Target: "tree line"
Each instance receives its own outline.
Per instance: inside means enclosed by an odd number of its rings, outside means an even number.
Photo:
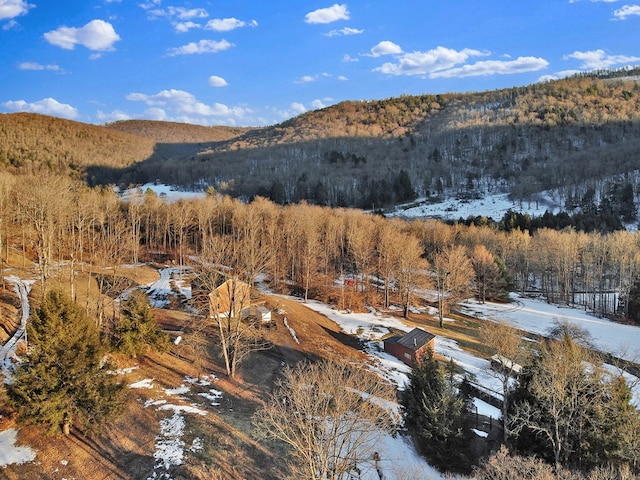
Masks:
[[[358,210],[326,208],[303,203],[281,206],[260,197],[247,204],[211,191],[204,197],[191,200],[165,201],[152,192],[133,191],[125,201],[111,189],[91,189],[64,177],[3,177],[0,183],[0,202],[5,205],[0,216],[0,247],[6,255],[11,245],[33,254],[45,291],[54,273],[52,266],[63,261],[71,264],[69,283],[73,298],[77,299],[79,289],[73,271],[88,264],[99,284],[100,298],[85,309],[94,311],[100,325],[109,314],[110,298],[125,287],[116,281],[124,265],[151,258],[157,252],[169,253],[178,266],[194,266],[194,258],[214,257],[223,249],[232,251],[241,280],[250,282],[258,273],[267,275],[274,291],[294,291],[305,298],[316,297],[345,308],[361,308],[364,304],[399,305],[407,315],[419,286],[432,286],[437,293],[443,315],[458,300],[472,293],[482,300],[505,300],[509,291],[539,295],[549,302],[582,307],[601,315],[622,318],[635,318],[628,305],[635,305],[629,295],[638,276],[639,242],[636,233],[620,231],[604,234],[542,228],[532,233],[518,229],[502,231],[489,225],[449,225],[436,220],[409,221],[369,214]]]

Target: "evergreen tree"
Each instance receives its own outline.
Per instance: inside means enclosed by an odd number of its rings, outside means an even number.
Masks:
[[[50,433],[62,427],[64,434],[68,433],[70,425],[75,422],[86,428],[95,427],[118,412],[124,385],[108,372],[108,366],[104,361],[104,349],[95,323],[89,320],[83,310],[68,297],[60,292],[53,291],[48,294],[28,325],[30,344],[29,354],[19,366],[8,391],[10,401],[22,420],[47,426]]]
[[[429,351],[414,367],[409,377],[410,382],[401,400],[405,410],[405,424],[416,440],[419,448],[434,466],[443,469],[451,469],[451,464],[463,469],[467,466],[465,429],[466,407],[464,397],[458,394],[455,387],[442,372],[440,367]]]
[[[133,357],[143,353],[150,346],[162,351],[166,351],[169,346],[169,339],[167,334],[160,329],[157,323],[145,294],[139,290],[134,290],[128,299],[123,302],[121,306],[121,318],[115,327],[116,333],[116,348],[127,355]]]
[[[394,182],[393,189],[394,189],[395,197],[398,202],[403,202],[410,201],[415,199],[416,195],[414,190],[409,176],[406,170],[402,170],[401,169]]]
[[[627,303],[628,315],[629,320],[637,324],[640,324],[640,277],[635,279],[635,280],[629,292],[628,298],[626,299]]]

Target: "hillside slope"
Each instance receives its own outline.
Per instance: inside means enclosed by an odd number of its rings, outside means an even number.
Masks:
[[[621,191],[631,189],[637,200],[640,189],[640,91],[639,68],[615,72],[605,71],[522,87],[485,92],[411,96],[370,101],[348,101],[301,115],[280,124],[263,128],[208,127],[167,122],[135,120],[116,122],[102,127],[32,114],[3,115],[0,119],[0,168],[18,172],[34,173],[46,168],[87,178],[90,184],[142,184],[156,180],[185,187],[208,186],[247,200],[259,195],[283,204],[305,200],[315,204],[375,209],[408,202],[421,197],[433,202],[452,197],[463,199],[481,198],[490,193],[507,193],[516,201],[536,201],[541,191],[559,190],[562,204],[574,205],[584,198],[607,199]]]
[[[107,124],[104,126],[108,129],[124,132],[153,140],[158,143],[193,143],[216,142],[229,140],[256,129],[244,127],[206,126],[170,122],[141,120],[125,120]]]
[[[640,149],[640,84],[631,77],[611,78],[594,74],[523,87],[478,93],[411,96],[368,102],[345,102],[317,111],[309,112],[281,124],[258,130],[203,148],[197,154],[174,163],[169,158],[137,164],[120,177],[124,183],[142,183],[157,179],[173,184],[177,171],[186,184],[203,181],[230,194],[248,198],[262,194],[281,204],[306,199],[317,204],[373,208],[405,202],[418,197],[440,198],[453,195],[463,198],[475,198],[491,192],[510,193],[514,199],[531,200],[542,190],[560,189],[579,199],[592,189],[597,198],[605,198],[611,189],[620,187],[605,180],[617,176],[637,190],[638,153]]]
[[[149,157],[153,152],[154,140],[94,125],[32,113],[15,113],[13,114],[0,114],[0,169],[16,173],[38,174],[44,170],[51,170],[59,173],[82,177],[88,166],[100,166],[114,168],[124,168]]]

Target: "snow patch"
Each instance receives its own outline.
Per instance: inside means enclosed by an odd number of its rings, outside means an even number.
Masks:
[[[290,335],[295,342],[295,343],[300,344],[300,343],[297,337],[296,333],[293,328],[289,326],[288,322],[286,317],[283,317],[283,322],[285,326],[289,332]]]
[[[17,434],[18,433],[16,429],[10,428],[10,429],[0,432],[0,466],[4,467],[13,464],[21,464],[33,461],[36,456],[35,450],[27,446],[19,446],[15,445]]]
[[[134,389],[149,389],[153,388],[153,383],[154,379],[144,379],[137,382],[135,382],[129,385],[129,388]]]

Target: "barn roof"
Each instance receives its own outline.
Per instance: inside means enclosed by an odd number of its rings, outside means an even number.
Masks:
[[[397,339],[397,343],[398,343],[410,349],[415,350],[419,349],[428,343],[436,336],[420,328],[415,328],[409,332],[405,335]]]

